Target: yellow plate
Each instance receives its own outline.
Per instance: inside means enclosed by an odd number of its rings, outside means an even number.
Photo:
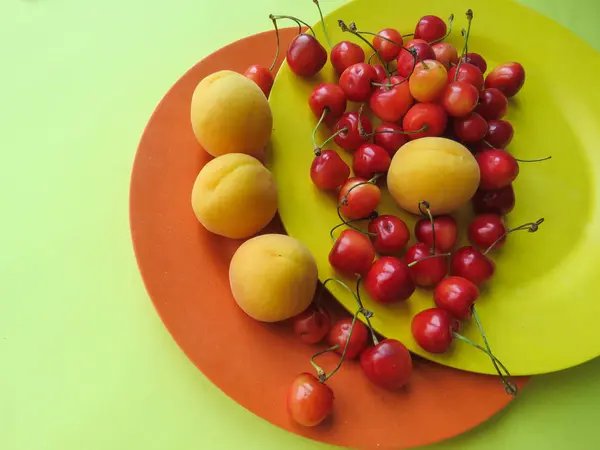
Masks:
[[[595,81],[600,70],[600,55],[585,43],[554,22],[526,8],[510,2],[475,0],[443,0],[423,2],[399,2],[395,0],[355,0],[325,18],[331,41],[349,40],[360,43],[355,37],[338,29],[337,19],[356,23],[359,29],[375,32],[386,27],[395,27],[403,33],[411,33],[421,15],[435,14],[445,18],[452,12],[456,16],[453,36],[448,40],[461,48],[460,28],[466,26],[465,11],[472,7],[474,14],[469,50],[483,54],[491,68],[502,62],[520,61],[526,69],[526,85],[511,104],[507,119],[514,124],[515,136],[509,148],[514,155],[524,159],[552,155],[552,160],[537,164],[522,164],[520,174],[515,183],[516,207],[506,220],[513,226],[542,217],[546,219],[537,233],[517,232],[508,239],[505,248],[493,255],[497,267],[495,276],[477,302],[478,311],[494,351],[514,375],[530,375],[560,370],[582,363],[600,354],[600,221],[597,178],[600,173],[600,93]],[[315,189],[309,176],[312,159],[311,133],[316,122],[306,101],[317,83],[336,79],[330,63],[312,80],[299,79],[285,63],[278,74],[270,98],[274,119],[270,165],[278,181],[280,197],[279,211],[286,230],[308,246],[317,259],[321,280],[335,275],[327,260],[331,248],[330,229],[339,223],[334,198]],[[417,354],[445,365],[479,373],[495,373],[487,357],[464,343],[456,343],[452,351],[440,356],[428,354],[417,346],[410,332],[411,318],[419,311],[433,306],[432,291],[418,290],[407,302],[392,307],[374,304],[363,291],[367,308],[374,311],[373,324],[378,332],[401,341]],[[384,187],[384,198],[379,212],[399,215],[412,228],[417,218],[398,209]],[[354,310],[356,306],[352,297],[333,283],[330,290],[347,309]],[[465,231],[471,212],[466,210],[458,214],[462,242],[466,244]],[[474,324],[466,324],[464,334],[473,339],[479,339]],[[320,24],[316,24],[317,37],[325,44]],[[351,154],[337,148],[347,162],[351,163]],[[330,132],[324,127],[318,139],[322,142]]]

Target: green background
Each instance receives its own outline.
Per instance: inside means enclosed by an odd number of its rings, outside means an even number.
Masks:
[[[0,185],[0,450],[143,450],[232,449],[320,449],[331,448],[282,431],[241,408],[212,385],[184,356],[162,325],[147,296],[136,265],[129,234],[128,213],[129,178],[136,147],[145,124],[158,101],[177,78],[201,58],[229,42],[269,28],[268,13],[295,14],[312,23],[318,18],[311,0],[12,0],[0,2],[0,134],[2,155]],[[564,372],[537,377],[515,402],[492,420],[469,433],[429,449],[528,449],[599,448],[600,359]],[[600,3],[591,1],[525,0],[520,2],[542,11],[600,49]],[[574,63],[567,55],[555,55],[557,87],[569,81],[560,78],[560,65]],[[322,0],[323,10],[330,11],[342,2]],[[507,34],[520,32],[507,24]]]

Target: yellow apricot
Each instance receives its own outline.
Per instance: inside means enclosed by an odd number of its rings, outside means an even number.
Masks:
[[[449,139],[438,137],[426,137],[411,141],[405,144],[397,151],[392,160],[387,177],[387,185],[390,193],[399,206],[412,213],[419,214],[418,205],[420,201],[429,201],[432,214],[443,214],[452,212],[459,208],[469,201],[478,188],[480,177],[479,167],[475,159],[468,149],[459,143]]]
[[[303,244],[290,236],[278,234],[267,234],[252,238],[240,246],[231,260],[229,271],[230,285],[234,299],[241,309],[254,319],[265,322],[275,322],[287,319],[303,312],[310,304],[314,296],[318,279],[317,265],[313,256]]]
[[[193,187],[191,199],[193,210],[197,218],[204,227],[213,233],[230,238],[239,239],[250,237],[258,232],[271,221],[277,211],[277,188],[272,173],[255,158],[249,155],[232,153],[218,157],[208,162],[201,170],[196,179]]]
[[[254,82],[240,74],[226,69],[209,75],[199,82],[192,96],[191,109],[191,120],[193,131],[200,145],[212,156],[218,156],[230,153],[243,153],[256,156],[261,155],[270,137],[273,123],[272,114],[267,99],[259,87]]]

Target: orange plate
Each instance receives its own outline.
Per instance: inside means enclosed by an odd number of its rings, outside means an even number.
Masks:
[[[391,393],[375,387],[367,381],[356,363],[348,363],[330,382],[336,396],[333,417],[326,423],[311,429],[298,427],[288,419],[285,408],[285,393],[292,379],[302,371],[311,371],[309,358],[316,348],[301,343],[284,324],[266,325],[252,320],[237,307],[230,293],[227,273],[230,258],[240,243],[210,234],[199,225],[191,209],[190,195],[194,181],[200,169],[210,158],[197,143],[190,128],[189,109],[193,89],[203,77],[222,68],[241,72],[257,61],[268,65],[275,42],[274,32],[267,32],[246,38],[221,49],[200,62],[181,78],[166,95],[150,119],[140,143],[132,173],[130,197],[130,219],[133,242],[140,270],[150,296],[163,322],[178,344],[197,367],[217,386],[241,405],[273,424],[303,436],[328,443],[366,449],[404,448],[432,443],[460,434],[483,422],[511,401],[496,377],[462,372],[416,358],[414,374],[409,387],[401,392]],[[285,29],[281,31],[282,48],[286,48],[296,29]],[[336,361],[334,355],[325,355],[322,360],[325,367],[332,368]],[[271,232],[284,232],[278,220],[269,226]],[[522,387],[528,379],[521,378],[517,381]]]

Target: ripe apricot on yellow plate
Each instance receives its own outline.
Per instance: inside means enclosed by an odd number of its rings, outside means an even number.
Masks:
[[[493,278],[483,289],[476,305],[492,349],[513,375],[530,375],[561,370],[584,362],[600,354],[600,304],[597,293],[600,289],[600,208],[597,181],[600,175],[600,128],[600,90],[593,89],[596,74],[600,72],[600,56],[591,47],[551,20],[516,3],[479,0],[444,0],[399,3],[395,0],[356,0],[341,7],[324,19],[333,44],[345,40],[358,43],[370,54],[368,47],[354,36],[340,29],[336,21],[356,22],[358,29],[375,32],[392,26],[404,33],[411,33],[420,17],[431,14],[445,18],[454,13],[454,32],[447,40],[461,49],[460,28],[466,26],[465,11],[471,7],[474,13],[468,50],[480,53],[487,59],[488,72],[501,63],[518,61],[526,68],[526,82],[518,95],[510,100],[507,119],[514,125],[515,135],[508,149],[516,158],[531,159],[552,155],[552,160],[537,164],[521,164],[520,173],[514,183],[516,206],[506,219],[509,228],[544,217],[544,222],[537,233],[517,232],[511,235],[502,249],[491,253],[497,269]],[[317,120],[309,108],[308,97],[318,83],[338,81],[329,61],[315,77],[308,79],[296,77],[285,62],[278,74],[270,96],[274,127],[267,163],[275,176],[279,191],[279,214],[288,233],[305,244],[315,256],[321,280],[337,276],[327,260],[333,243],[329,233],[339,222],[335,196],[318,190],[311,182],[310,167],[314,157],[311,135]],[[486,354],[457,341],[449,352],[439,355],[428,354],[417,345],[411,334],[411,318],[421,310],[434,307],[432,290],[418,289],[406,302],[390,305],[376,304],[362,291],[365,307],[375,312],[371,321],[376,330],[387,337],[399,339],[414,353],[447,366],[480,373],[496,373]],[[383,183],[383,197],[378,213],[399,215],[412,231],[418,217],[399,208]],[[453,214],[460,226],[459,246],[467,244],[466,229],[473,214],[469,203]],[[327,287],[348,310],[356,311],[355,300],[348,292],[331,282]],[[567,64],[556,74],[555,56],[566,54],[573,61],[585,61],[585,65]],[[466,337],[481,342],[475,325],[467,321],[462,331]],[[336,150],[351,167],[352,155],[331,143],[327,148]],[[323,125],[317,134],[317,142],[323,142],[332,132]],[[320,24],[314,24],[318,40],[327,47]],[[349,103],[349,109],[358,110],[358,105]]]

